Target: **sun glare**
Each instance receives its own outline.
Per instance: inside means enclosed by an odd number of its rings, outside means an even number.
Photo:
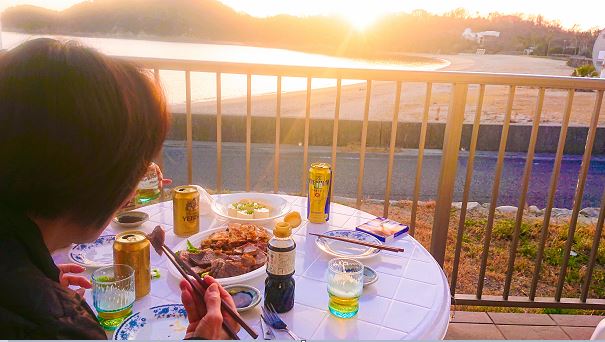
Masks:
[[[354,26],[356,30],[362,31],[366,29],[377,21],[377,20],[385,13],[375,6],[371,7],[362,5],[358,2],[354,2],[347,6],[343,7],[339,12],[340,15],[350,22],[350,24]]]
[[[346,20],[350,22],[350,24],[354,26],[356,30],[361,31],[365,30],[371,25],[376,22],[378,15],[373,15],[360,10],[356,10],[354,11],[349,11],[343,14]]]

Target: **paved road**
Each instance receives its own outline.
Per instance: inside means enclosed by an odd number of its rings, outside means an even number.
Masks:
[[[224,143],[223,148],[223,188],[233,191],[245,190],[245,144]],[[406,150],[396,153],[393,176],[392,199],[406,199],[412,197],[417,156],[417,150]],[[521,180],[525,163],[525,154],[507,152],[500,189],[498,205],[517,205]],[[470,200],[484,203],[490,201],[497,154],[492,152],[479,152],[476,158]],[[253,144],[251,159],[251,177],[253,191],[273,191],[273,145]],[[193,148],[193,182],[211,188],[216,188],[216,147],[215,143],[195,142]],[[280,162],[280,191],[291,193],[299,192],[301,187],[302,147],[294,146],[282,146]],[[552,171],[554,154],[537,154],[534,162],[528,195],[528,204],[544,207]],[[364,193],[367,198],[384,199],[385,182],[388,153],[367,153],[365,162]],[[357,181],[359,170],[359,158],[357,153],[338,153],[335,186],[335,194],[344,197],[356,197]],[[571,207],[582,156],[571,155],[564,158],[554,207]],[[605,156],[592,157],[582,207],[599,206],[605,185]],[[185,184],[187,179],[186,152],[183,142],[167,141],[164,149],[165,171],[167,176],[173,178],[176,184]],[[439,151],[427,151],[424,160],[420,199],[427,200],[436,198],[436,182],[439,176],[441,155]],[[455,201],[461,200],[467,161],[467,152],[461,152],[458,166]],[[325,147],[311,147],[308,160],[330,162],[331,150]]]

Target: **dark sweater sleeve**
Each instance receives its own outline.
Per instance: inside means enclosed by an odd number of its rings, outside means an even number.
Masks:
[[[78,294],[70,294],[70,298],[71,296],[74,304],[70,305],[71,301],[67,300],[62,303],[70,304],[69,308],[65,310],[66,315],[61,317],[57,317],[57,326],[60,328],[55,332],[58,339],[66,340],[85,339],[106,340],[107,336],[104,330],[100,325],[94,313],[85,300],[81,298]]]
[[[4,239],[0,238],[0,273],[12,275],[8,277],[4,277],[0,283],[0,339],[99,339],[106,340],[107,336],[97,320],[92,310],[80,295],[69,289],[65,288],[55,281],[47,277],[29,262],[29,256],[13,239]]]
[[[52,294],[47,291],[43,291],[48,295],[47,300],[34,296],[31,301],[23,302],[23,307],[29,306],[35,308],[34,310],[15,310],[10,307],[0,306],[0,338],[13,339],[47,339],[74,340],[83,339],[106,340],[107,336],[87,303],[76,294],[68,293],[66,289],[60,289],[59,293]],[[54,308],[48,307],[56,304]]]

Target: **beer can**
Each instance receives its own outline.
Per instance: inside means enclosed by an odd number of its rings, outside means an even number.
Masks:
[[[309,186],[308,192],[307,215],[309,222],[314,223],[324,223],[329,220],[330,202],[332,183],[332,173],[331,166],[327,163],[312,163],[309,172],[308,186]]]
[[[180,186],[173,189],[172,193],[173,203],[173,218],[174,222],[173,227],[175,234],[182,237],[187,237],[199,232],[199,206],[200,194],[196,187],[192,186]]]
[[[150,243],[145,234],[139,231],[128,231],[117,234],[113,246],[113,258],[115,264],[126,264],[133,268],[135,272],[135,290],[137,299],[142,298],[150,292],[151,286],[150,248]]]

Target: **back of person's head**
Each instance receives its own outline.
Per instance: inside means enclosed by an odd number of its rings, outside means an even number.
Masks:
[[[73,42],[62,42],[50,39],[37,39],[24,43],[0,56],[0,204],[10,209],[44,219],[66,218],[84,226],[98,226],[104,223],[128,197],[161,147],[167,133],[168,115],[162,91],[145,72],[127,62],[105,56],[90,48],[83,47]]]

